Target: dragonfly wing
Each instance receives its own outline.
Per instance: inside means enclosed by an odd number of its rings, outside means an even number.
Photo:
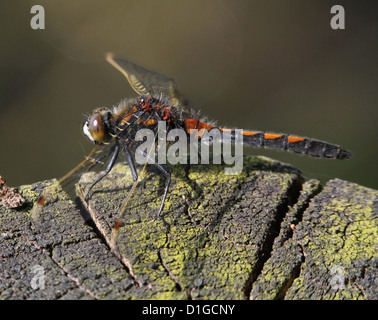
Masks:
[[[127,79],[132,88],[140,95],[162,95],[165,97],[170,99],[174,104],[181,103],[183,100],[182,96],[178,89],[176,82],[171,78],[161,73],[147,69],[130,61],[114,57],[113,53],[108,53],[106,56],[106,60],[123,74]]]

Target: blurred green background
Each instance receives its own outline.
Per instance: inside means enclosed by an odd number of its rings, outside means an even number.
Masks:
[[[82,132],[83,116],[99,106],[111,106],[123,98],[136,95],[121,74],[105,62],[104,53],[109,51],[174,77],[193,104],[211,119],[217,119],[219,125],[238,128],[297,134],[339,144],[356,154],[351,160],[345,161],[315,159],[290,153],[247,148],[244,153],[265,155],[292,164],[301,170],[306,177],[327,180],[337,177],[377,189],[377,79],[378,27],[376,1],[254,1],[250,0],[128,1],[38,0],[34,1],[2,1],[0,5],[0,173],[12,187],[61,176],[81,160],[93,147]],[[346,30],[332,30],[330,26],[331,15],[330,10],[333,4],[344,5]],[[45,30],[31,30],[31,8],[35,3],[45,7],[46,21]]]

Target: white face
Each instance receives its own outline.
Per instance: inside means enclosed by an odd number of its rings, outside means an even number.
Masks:
[[[87,120],[84,125],[83,127],[83,131],[86,136],[93,142],[94,142],[94,140],[92,136],[89,131],[89,120]]]

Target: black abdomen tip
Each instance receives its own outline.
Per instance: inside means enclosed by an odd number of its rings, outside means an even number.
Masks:
[[[353,153],[349,151],[342,149],[341,148],[337,156],[337,159],[342,159],[340,160],[347,159],[348,159],[352,157],[353,155]]]

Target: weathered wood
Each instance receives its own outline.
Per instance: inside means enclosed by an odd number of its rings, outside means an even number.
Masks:
[[[172,185],[161,220],[156,217],[164,189],[165,177],[151,168],[141,174],[140,181],[127,206],[116,242],[112,242],[111,232],[132,181],[129,169],[123,164],[117,165],[108,176],[96,185],[88,202],[83,202],[82,213],[89,213],[93,221],[86,225],[79,211],[56,182],[45,182],[19,188],[20,193],[27,199],[27,205],[19,210],[0,208],[1,241],[0,246],[0,299],[62,299],[66,298],[113,299],[377,299],[377,215],[378,191],[337,179],[330,181],[322,188],[317,180],[303,181],[299,171],[288,165],[262,157],[250,157],[245,159],[243,174],[235,176],[224,176],[223,166],[172,166]],[[37,217],[32,217],[32,204],[45,185],[53,185],[48,190],[47,202]],[[43,267],[45,280],[44,289],[33,289],[31,285],[36,265]],[[81,196],[99,173],[87,173],[82,176],[76,192]]]
[[[91,227],[85,224],[83,219],[73,203],[54,180],[20,187],[19,191],[27,200],[26,207],[16,210],[0,208],[0,227],[1,231],[0,250],[0,298],[5,299],[72,299],[81,298],[92,299],[128,297],[127,290],[134,283],[123,266],[101,241]],[[39,194],[46,186],[50,186],[46,195],[48,200],[37,218],[33,219],[31,215],[32,205],[37,199]],[[37,275],[44,276],[44,284],[36,279],[43,280]],[[33,290],[32,281],[36,284]]]

